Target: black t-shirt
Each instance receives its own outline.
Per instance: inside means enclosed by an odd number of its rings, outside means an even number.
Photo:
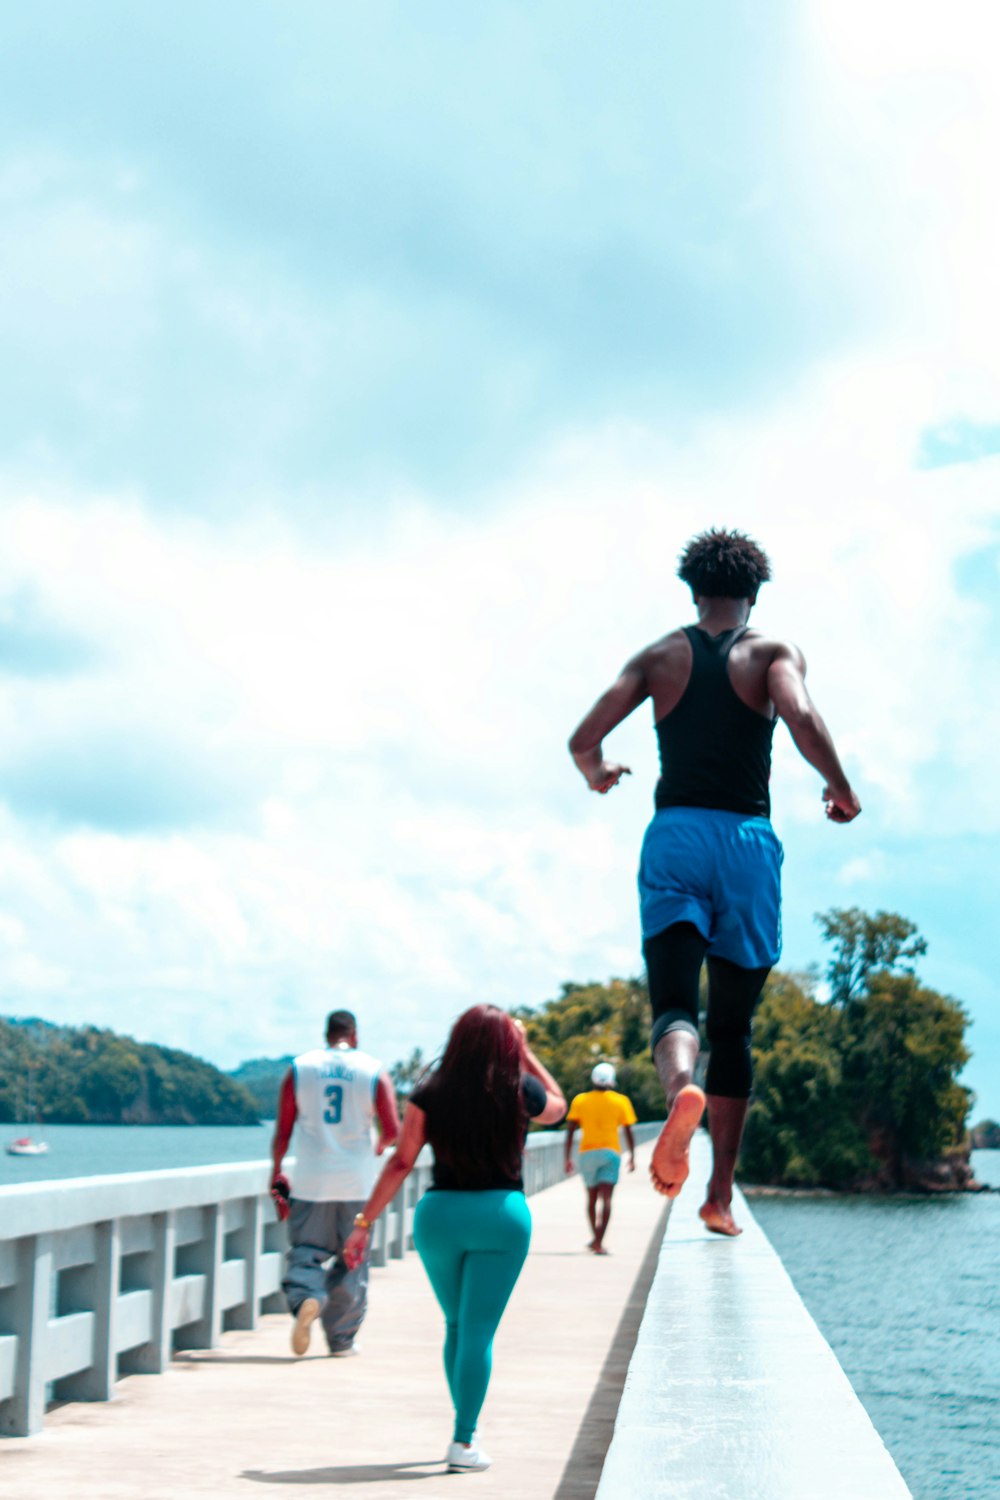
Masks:
[[[433,1080],[418,1087],[410,1096],[410,1102],[425,1112],[427,1139],[435,1154],[432,1184],[433,1189],[453,1191],[479,1191],[504,1189],[523,1190],[523,1177],[507,1175],[500,1166],[484,1163],[482,1174],[474,1184],[465,1184],[457,1180],[454,1170],[439,1155],[435,1124],[435,1091]],[[527,1117],[534,1118],[542,1113],[546,1104],[546,1093],[538,1079],[529,1073],[521,1076],[521,1098]]]

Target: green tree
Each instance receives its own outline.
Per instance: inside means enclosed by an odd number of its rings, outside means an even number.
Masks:
[[[920,984],[911,967],[927,947],[913,923],[893,912],[868,913],[855,908],[830,911],[817,918],[835,951],[828,970],[832,1004],[822,1005],[802,982],[777,973],[769,981],[754,1025],[755,1101],[748,1120],[742,1170],[750,1180],[790,1184],[824,1184],[832,1187],[941,1185],[941,1166],[959,1186],[970,1096],[957,1078],[969,1055],[963,1040],[967,1018],[959,1003]]]
[[[391,1080],[398,1096],[404,1100],[410,1093],[427,1067],[422,1050],[415,1046],[408,1059],[395,1062],[389,1070]]]
[[[524,1024],[531,1047],[558,1081],[568,1100],[591,1087],[591,1073],[596,1062],[609,1061],[616,1066],[619,1090],[631,1098],[639,1120],[661,1119],[664,1112],[663,1094],[649,1051],[649,999],[645,980],[613,978],[605,983],[564,983],[559,996],[536,1009],[523,1007],[514,1012]]]
[[[753,1106],[749,1114],[741,1160],[741,1175],[749,1181],[794,1186],[817,1185],[838,1188],[873,1170],[875,1164],[844,1079],[840,1044],[840,1016],[829,1007],[819,1004],[800,977],[776,972],[769,977],[754,1023],[753,1044],[755,1078]]]
[[[957,1002],[921,985],[913,974],[893,974],[883,971],[873,975],[849,1043],[856,1106],[868,1130],[875,1154],[886,1163],[894,1183],[903,1183],[918,1164],[935,1159],[963,1145],[971,1095],[956,1079],[970,1055],[963,1042],[967,1016]]]
[[[927,945],[914,924],[900,915],[880,910],[873,916],[856,907],[844,909],[834,909],[815,915],[825,940],[833,945],[834,952],[826,971],[833,1003],[846,1006],[866,990],[873,975],[880,972],[913,972],[913,961],[925,953]]]

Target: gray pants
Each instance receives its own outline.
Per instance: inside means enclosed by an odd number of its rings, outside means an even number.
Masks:
[[[288,1223],[289,1245],[283,1287],[290,1311],[294,1317],[304,1299],[311,1297],[320,1302],[322,1323],[331,1352],[348,1348],[358,1333],[366,1312],[369,1263],[368,1251],[355,1270],[349,1271],[342,1257],[343,1247],[352,1229],[355,1216],[363,1208],[363,1201],[313,1202],[292,1198]]]

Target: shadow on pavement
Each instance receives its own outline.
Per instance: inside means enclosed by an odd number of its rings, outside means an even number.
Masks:
[[[240,1478],[267,1484],[336,1484],[367,1483],[382,1480],[422,1480],[441,1476],[445,1468],[441,1459],[367,1465],[332,1466],[310,1469],[282,1471],[247,1470],[241,1473]]]
[[[175,1353],[172,1357],[173,1364],[203,1365],[230,1364],[263,1365],[300,1365],[308,1363],[312,1359],[324,1357],[318,1354],[298,1357],[290,1353],[286,1355],[246,1355],[228,1354],[215,1350],[189,1355],[182,1352]]]

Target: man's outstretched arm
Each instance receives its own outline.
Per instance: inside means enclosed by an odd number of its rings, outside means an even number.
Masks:
[[[603,739],[644,701],[649,692],[640,662],[638,657],[626,665],[616,682],[604,693],[574,732],[569,741],[569,750],[578,768],[592,790],[603,794],[616,785],[622,776],[631,774],[630,768],[604,760]]]
[[[769,695],[779,716],[787,724],[797,749],[825,780],[823,795],[827,817],[836,822],[845,823],[854,819],[861,811],[861,805],[848,780],[838,757],[831,735],[809,695],[805,685],[805,662],[799,649],[790,645],[780,647],[768,669],[767,684]]]

